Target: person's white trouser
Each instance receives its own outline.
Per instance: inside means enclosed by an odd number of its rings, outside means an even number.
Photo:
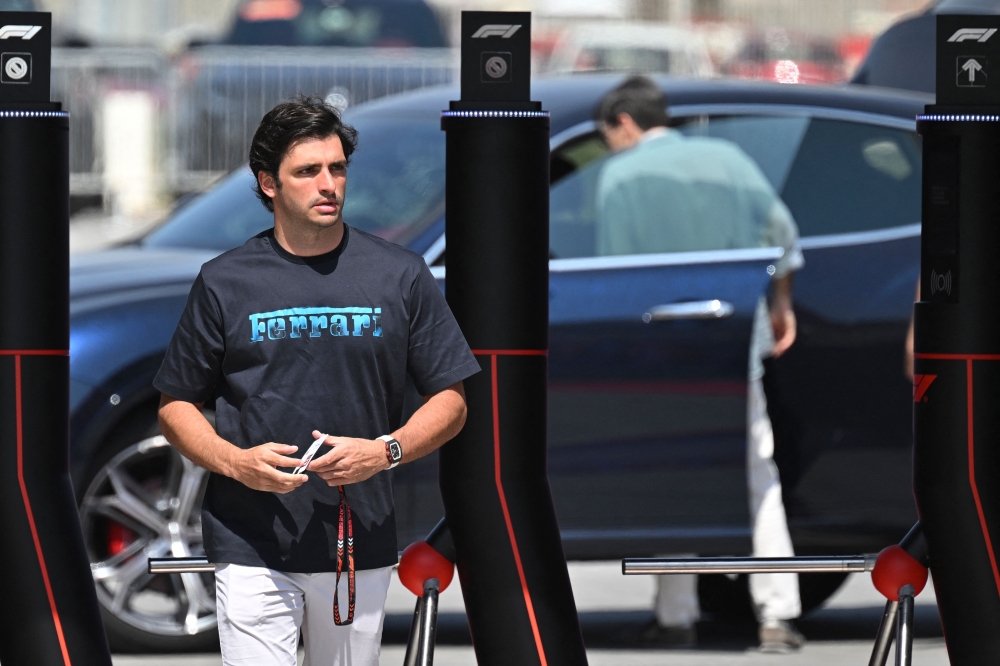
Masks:
[[[216,590],[222,660],[225,666],[238,665],[295,666],[300,627],[305,647],[304,666],[378,666],[386,596],[393,567],[356,572],[356,604],[354,622],[349,626],[336,626],[333,619],[333,597],[336,573],[284,573],[260,567],[220,564],[216,571]],[[340,589],[341,617],[346,619],[348,607],[347,575],[342,575]]]
[[[777,468],[773,460],[774,438],[762,385],[760,379],[751,379],[748,385],[747,410],[747,470],[750,514],[753,531],[753,555],[757,557],[786,557],[794,555],[783,504],[781,484]],[[802,614],[797,574],[754,574],[749,576],[750,592],[759,621],[792,619]],[[656,599],[656,619],[661,626],[689,626],[698,620],[700,609],[697,596],[697,575],[659,575]],[[683,558],[691,555],[676,555]]]

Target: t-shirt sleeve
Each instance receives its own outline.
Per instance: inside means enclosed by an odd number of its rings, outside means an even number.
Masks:
[[[784,253],[775,263],[775,278],[782,278],[804,267],[804,257],[800,246],[798,228],[790,211],[755,162],[740,150],[743,159],[738,161],[741,166],[739,176],[743,186],[750,194],[757,216],[762,222],[761,247],[781,247]]]
[[[774,278],[782,278],[804,267],[804,258],[799,241],[798,229],[787,207],[776,194],[768,212],[765,236],[767,245],[781,248],[785,251],[775,264],[776,269]]]
[[[162,365],[153,383],[154,387],[162,393],[178,399],[196,403],[205,401],[210,397],[221,377],[225,346],[223,323],[217,301],[205,284],[203,277],[200,273],[189,294],[187,304],[169,345]]]
[[[472,353],[456,320],[427,266],[422,261],[418,273],[411,287],[410,302],[409,342],[407,358],[407,370],[420,394],[426,396],[436,393],[479,372],[481,368]]]

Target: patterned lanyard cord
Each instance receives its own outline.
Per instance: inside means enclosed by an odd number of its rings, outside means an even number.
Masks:
[[[352,624],[354,617],[356,596],[355,577],[355,568],[353,554],[353,522],[349,505],[346,496],[344,486],[338,486],[340,501],[338,532],[338,556],[336,578],[336,584],[333,602],[333,612],[335,624],[339,626]],[[338,594],[344,559],[345,522],[347,535],[347,565],[349,592],[349,598],[348,615],[346,621],[342,621],[339,608]]]

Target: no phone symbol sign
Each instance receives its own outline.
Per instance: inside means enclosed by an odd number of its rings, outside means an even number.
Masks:
[[[29,84],[31,81],[31,67],[32,57],[30,53],[2,53],[0,56],[0,83],[7,84]]]
[[[985,87],[987,83],[987,70],[986,72],[987,59],[982,56],[959,56],[956,61],[956,85],[960,87]]]

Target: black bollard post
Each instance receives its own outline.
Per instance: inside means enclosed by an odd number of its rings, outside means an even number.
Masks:
[[[74,666],[111,664],[68,472],[69,319],[69,119],[59,103],[49,102],[51,19],[48,13],[0,12],[0,185],[0,457],[0,583],[4,600],[0,607],[0,663]]]
[[[995,663],[1000,650],[1000,569],[998,563],[1000,540],[1000,421],[995,404],[1000,393],[1000,271],[996,260],[1000,255],[1000,186],[1000,34],[1000,16],[955,15],[937,17],[937,103],[917,120],[923,139],[923,218],[920,302],[915,305],[915,411],[914,488],[929,553],[931,570],[951,664],[958,666]]]
[[[447,187],[447,299],[484,371],[465,381],[469,417],[461,434],[441,450],[440,479],[447,520],[457,551],[457,565],[479,665],[586,665],[586,657],[546,473],[546,409],[547,387],[549,118],[538,102],[530,102],[530,13],[462,12],[462,98],[442,114],[442,128],[446,131]]]

